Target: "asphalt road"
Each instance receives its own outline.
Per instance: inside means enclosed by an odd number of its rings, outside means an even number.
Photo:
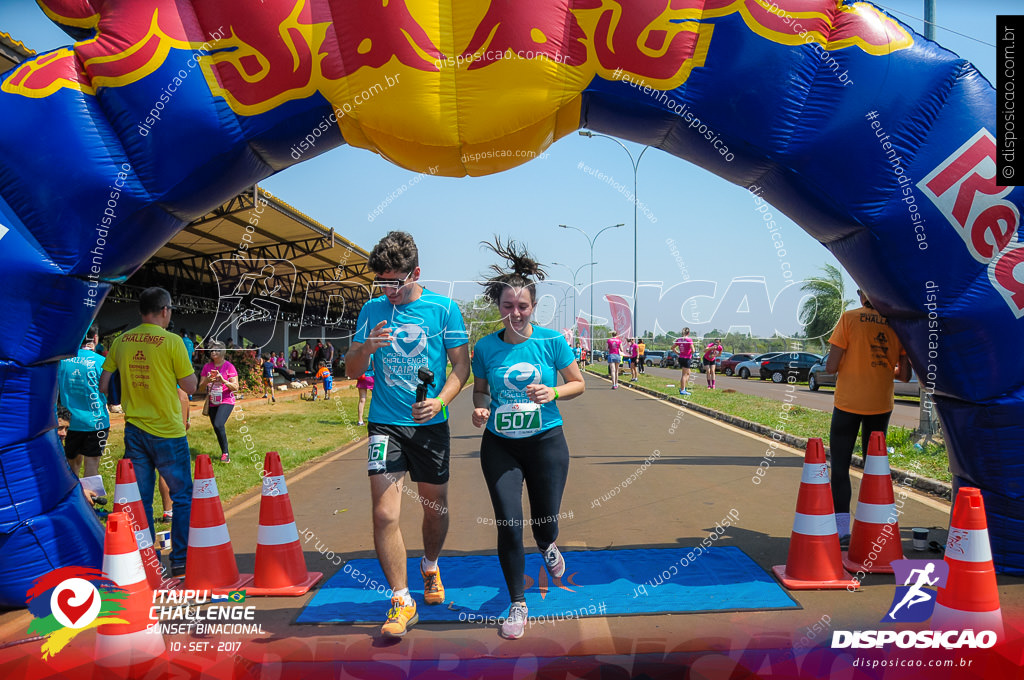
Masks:
[[[754,378],[744,380],[736,376],[730,377],[718,374],[716,378],[716,388],[721,389],[733,389],[740,393],[765,397],[782,401],[786,386]],[[803,406],[830,413],[833,409],[833,390],[823,389],[813,393],[806,385],[797,385],[798,402]],[[915,402],[908,402],[897,399],[891,419],[890,424],[912,429],[916,429],[919,423],[919,405]],[[645,367],[646,374],[664,376],[668,382],[678,383],[680,370],[656,367]],[[707,389],[704,377],[693,372],[692,383],[698,389]]]
[[[766,571],[786,561],[802,467],[802,453],[782,446],[774,457],[765,458],[768,440],[630,390],[612,391],[606,381],[588,376],[586,393],[580,398],[559,404],[571,453],[570,471],[561,510],[573,516],[560,522],[559,543],[571,574],[576,551],[603,551],[612,566],[622,549],[695,547],[730,513],[739,518],[716,543],[740,548]],[[630,664],[638,655],[756,648],[797,642],[813,624],[827,619],[830,629],[874,629],[891,602],[895,586],[892,575],[868,575],[859,594],[840,590],[789,592],[802,609],[688,614],[590,617],[535,625],[518,641],[500,640],[495,624],[418,624],[399,644],[379,641],[379,625],[294,625],[295,617],[312,597],[249,599],[266,634],[242,641],[241,657],[249,662],[344,659],[348,670],[364,663],[404,664],[411,659],[442,659],[454,669],[455,661],[546,658],[585,659],[596,655]],[[303,547],[308,567],[334,577],[348,559],[374,557],[364,439],[288,474],[287,484],[298,530],[312,537]],[[451,480],[449,489],[450,529],[440,563],[444,577],[446,559],[457,555],[496,554],[496,530],[485,521],[494,517],[479,464],[480,431],[470,423],[471,401],[467,390],[451,403]],[[252,572],[259,514],[258,491],[234,500],[225,512],[241,571]],[[910,527],[929,527],[932,539],[945,542],[949,504],[911,492],[899,524],[907,557],[933,557],[911,551]],[[420,527],[423,515],[415,497],[403,497],[401,527],[410,555],[423,554]],[[1024,615],[1024,579],[999,577],[1004,617]],[[0,640],[23,636],[26,624],[0,615]],[[541,597],[536,582],[526,592],[528,603]],[[767,473],[755,484],[757,465],[767,460]],[[648,459],[652,462],[631,484],[624,484]],[[323,404],[325,418],[337,418],[333,404]],[[525,537],[528,553],[537,550],[528,531]],[[613,489],[620,490],[606,502],[594,503]],[[421,588],[419,576],[410,573],[412,588]],[[859,489],[859,475],[854,471],[854,499]],[[389,606],[381,595],[381,621]],[[520,678],[535,674],[524,666]],[[79,637],[86,644],[92,631]]]

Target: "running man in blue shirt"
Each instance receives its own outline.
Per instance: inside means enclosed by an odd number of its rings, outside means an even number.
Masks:
[[[477,428],[487,424],[480,447],[480,461],[493,505],[498,536],[498,552],[511,603],[501,630],[503,636],[512,639],[523,637],[527,616],[524,588],[525,558],[523,543],[522,489],[525,480],[530,501],[532,532],[551,577],[559,578],[565,573],[565,561],[555,544],[558,533],[558,517],[569,466],[569,450],[561,428],[562,420],[555,401],[575,398],[585,391],[585,382],[570,347],[559,332],[530,324],[536,303],[535,283],[546,275],[537,263],[511,241],[503,245],[498,238],[494,244],[485,244],[510,263],[510,272],[494,267],[500,273],[486,284],[485,296],[498,307],[505,329],[482,338],[474,347],[473,362],[474,385],[472,422]],[[565,384],[557,386],[560,374]]]
[[[376,275],[373,287],[384,294],[364,304],[357,321],[357,329],[345,358],[348,378],[363,376],[372,355],[376,377],[368,421],[369,446],[367,463],[373,506],[374,542],[378,559],[394,593],[383,636],[401,638],[418,620],[415,604],[409,593],[406,569],[406,550],[399,526],[404,477],[407,471],[417,490],[424,511],[423,534],[424,554],[419,567],[424,580],[424,599],[427,604],[442,604],[445,598],[437,563],[448,528],[447,488],[449,476],[450,439],[446,407],[459,393],[469,376],[468,336],[460,311],[453,300],[430,291],[418,283],[421,273],[416,245],[410,234],[392,230],[372,250],[367,265]],[[434,377],[423,401],[415,401],[420,369],[430,369]],[[452,364],[452,373],[446,377],[448,361]]]
[[[74,473],[86,478],[99,474],[100,461],[107,444],[110,424],[106,396],[98,389],[104,357],[94,351],[99,339],[98,326],[92,325],[87,333],[76,356],[60,362],[58,368],[58,385],[60,401],[70,413],[70,423],[64,443],[66,457]]]

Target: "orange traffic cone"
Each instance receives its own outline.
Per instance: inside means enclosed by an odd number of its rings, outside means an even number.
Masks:
[[[322,572],[307,572],[280,459],[278,452],[267,452],[265,459],[253,585],[246,590],[248,596],[299,596],[304,594],[323,576]]]
[[[822,439],[814,438],[808,441],[787,561],[786,565],[773,566],[773,571],[786,588],[797,590],[813,589],[858,588],[860,583],[842,568],[839,539]]]
[[[208,590],[215,593],[222,593],[240,589],[252,580],[252,574],[240,574],[228,531],[210,458],[205,454],[199,454],[196,459],[186,569],[185,588],[195,590]]]
[[[936,630],[964,629],[991,630],[1001,635],[1003,630],[1000,604],[988,534],[983,498],[979,489],[970,487],[960,487],[956,498],[945,551],[945,560],[949,566],[949,573],[945,587],[938,589],[931,625]]]
[[[165,651],[163,638],[157,627],[149,628],[151,622],[149,612],[153,600],[153,596],[136,542],[133,524],[125,513],[116,512],[108,515],[104,543],[103,572],[115,583],[127,592],[123,610],[111,615],[126,622],[106,624],[98,626],[96,644],[96,664],[108,668],[137,667],[160,657]]]
[[[852,572],[862,571],[868,573],[894,573],[890,563],[904,558],[884,433],[876,431],[871,433],[853,526],[849,551],[843,553],[843,565]]]
[[[123,512],[131,523],[149,584],[152,589],[172,589],[179,584],[179,580],[170,578],[160,561],[159,554],[154,547],[146,514],[141,499],[133,464],[130,459],[123,458],[117,462],[113,513]]]

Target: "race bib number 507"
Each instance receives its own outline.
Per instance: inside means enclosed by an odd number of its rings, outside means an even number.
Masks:
[[[495,413],[495,425],[497,433],[508,438],[524,438],[535,434],[540,431],[542,426],[540,405],[533,403],[514,403],[500,405]]]

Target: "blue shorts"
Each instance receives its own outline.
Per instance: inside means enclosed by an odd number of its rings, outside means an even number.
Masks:
[[[608,354],[608,363],[621,363],[621,354]]]
[[[333,387],[333,380],[331,379],[324,379],[323,386],[325,391],[330,391]]]

